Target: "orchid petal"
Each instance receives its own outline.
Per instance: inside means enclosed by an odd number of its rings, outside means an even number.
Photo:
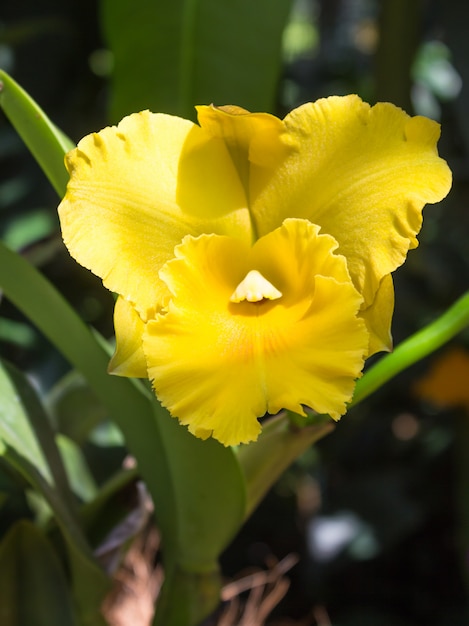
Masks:
[[[363,295],[367,306],[371,305],[383,277],[393,271],[404,262],[408,250],[417,246],[416,235],[420,229],[422,220],[421,211],[425,204],[439,201],[450,191],[451,173],[446,163],[437,156],[436,145],[440,131],[437,123],[422,117],[411,117],[390,103],[381,103],[371,107],[354,95],[343,97],[332,97],[303,105],[285,117],[283,141],[291,150],[279,160],[273,171],[261,170],[252,173],[251,192],[251,210],[260,236],[277,227],[287,217],[305,218],[320,226],[322,232],[331,234],[339,242],[339,252],[346,257],[354,284]]]
[[[116,349],[108,368],[109,373],[120,376],[143,378],[147,378],[147,369],[145,357],[143,349],[143,335],[145,327],[143,322],[132,304],[120,296],[116,302],[114,312],[114,324],[116,332]]]
[[[144,320],[161,306],[166,289],[158,277],[158,270],[174,253],[174,248],[186,234],[197,235],[206,232],[229,235],[250,241],[252,236],[245,194],[225,145],[221,140],[213,137],[191,122],[172,116],[144,112],[126,117],[119,125],[85,137],[67,157],[67,166],[71,177],[65,197],[59,208],[63,236],[70,253],[83,265],[101,277],[106,287],[130,300]]]
[[[332,237],[318,234],[318,228],[305,220],[287,220],[283,226],[257,241],[251,249],[239,240],[212,235],[197,238],[187,237],[176,249],[176,258],[166,264],[160,273],[172,294],[167,312],[147,323],[144,341],[148,372],[160,401],[196,435],[204,437],[209,433],[224,444],[229,445],[256,439],[260,429],[257,417],[286,408],[304,415],[303,404],[338,419],[344,412],[353,392],[355,380],[360,374],[369,339],[365,325],[358,314],[362,299],[351,282],[344,257],[334,254],[337,244]],[[256,270],[282,294],[273,300],[231,302],[232,293],[250,270]]]

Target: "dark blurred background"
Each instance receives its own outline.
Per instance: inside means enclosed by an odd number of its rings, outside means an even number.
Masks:
[[[448,347],[408,370],[343,418],[336,431],[303,457],[279,482],[221,560],[228,578],[295,553],[300,561],[288,574],[292,588],[273,614],[270,624],[315,624],[341,626],[455,626],[469,624],[469,462],[469,381],[457,368],[447,376],[460,382],[460,394],[441,406],[431,396],[416,392],[416,385],[447,352]],[[396,303],[393,333],[396,344],[441,314],[469,287],[469,6],[468,0],[296,0],[283,36],[283,68],[279,83],[275,114],[282,115],[302,102],[333,94],[357,93],[371,103],[386,99],[412,113],[430,116],[442,124],[440,152],[454,170],[454,185],[450,196],[438,206],[427,207],[419,248],[411,252],[404,267],[395,273]],[[108,124],[109,83],[113,59],[102,34],[98,4],[90,0],[23,0],[3,3],[0,12],[0,66],[18,81],[73,141]],[[0,236],[13,248],[21,251],[50,278],[86,321],[108,336],[112,335],[112,298],[96,278],[75,264],[62,246],[56,214],[57,196],[5,118],[0,116]],[[0,313],[0,347],[2,355],[33,376],[39,388],[47,392],[68,365],[8,302],[2,301]],[[459,335],[449,347],[469,348],[469,333]],[[0,527],[2,533],[9,524],[4,514]]]

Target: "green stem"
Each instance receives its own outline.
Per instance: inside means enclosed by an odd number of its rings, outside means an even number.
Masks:
[[[393,352],[385,356],[375,365],[371,367],[357,383],[354,396],[350,406],[356,405],[400,372],[422,359],[443,345],[462,330],[469,324],[469,292],[467,292],[438,319],[397,346]]]
[[[165,572],[165,581],[159,595],[152,626],[196,626],[217,608],[220,600],[221,578],[218,566],[214,563],[214,567],[206,572],[192,572],[177,566]]]

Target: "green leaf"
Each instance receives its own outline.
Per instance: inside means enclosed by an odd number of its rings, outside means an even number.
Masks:
[[[21,137],[26,145],[41,167],[54,188],[61,198],[64,194],[69,177],[64,164],[64,155],[75,145],[60,130],[56,128],[43,111],[25,91],[4,71],[0,70],[0,105],[13,126]]]
[[[60,452],[71,489],[84,503],[90,500],[97,494],[97,488],[82,452],[78,445],[72,440],[60,434],[56,438],[56,442]]]
[[[173,0],[141,0],[137,3],[127,0],[101,0],[102,22],[106,38],[114,57],[114,69],[111,96],[111,118],[114,123],[128,113],[148,108],[189,118],[194,118],[194,104],[235,104],[254,111],[273,111],[281,70],[281,50],[282,36],[292,4],[291,0]]]
[[[5,536],[0,547],[0,623],[5,626],[79,626],[74,615],[73,604],[68,587],[66,578],[57,557],[50,543],[34,525],[27,521],[19,521]]]
[[[43,495],[54,514],[55,519],[64,537],[66,543],[74,601],[80,620],[80,625],[87,626],[104,626],[105,623],[100,613],[100,608],[104,598],[110,588],[110,581],[95,561],[87,543],[73,513],[59,493],[49,485],[35,467],[22,457],[14,450],[7,450],[7,461],[29,481],[36,490]]]
[[[191,572],[177,566],[170,573],[166,573],[165,582],[159,595],[152,626],[198,626],[207,623],[203,619],[215,611],[218,606],[221,587],[221,578],[218,570],[209,570],[205,572]]]
[[[109,581],[94,560],[77,519],[75,503],[70,492],[64,468],[46,415],[37,395],[25,377],[11,366],[0,363],[0,451],[5,461],[24,477],[33,488],[44,497],[51,509],[66,541],[68,551],[74,597],[82,624],[98,626],[104,624],[98,610],[109,587]]]
[[[285,414],[281,414],[266,422],[258,440],[250,445],[241,447],[238,452],[238,459],[245,477],[247,495],[246,518],[250,516],[252,512],[283,473],[299,456],[320,439],[334,430],[335,424],[329,416],[316,416],[318,423],[295,429]]]
[[[243,476],[232,449],[224,447],[213,439],[203,441],[195,438],[162,408],[155,400],[154,405],[162,440],[162,449],[169,467],[170,482],[163,487],[169,490],[174,498],[176,513],[171,531],[174,544],[173,556],[166,565],[165,578],[153,622],[154,626],[194,626],[218,607],[221,584],[218,562],[220,554],[242,525],[245,513],[245,488]],[[155,502],[155,513],[158,521],[159,509]]]
[[[102,485],[94,498],[82,506],[80,513],[80,517],[84,526],[94,545],[98,544],[111,532],[113,528],[123,520],[129,513],[128,499],[122,496],[123,493],[129,493],[129,487],[140,479],[137,468],[122,470],[114,474]]]
[[[49,208],[37,208],[24,215],[16,215],[14,219],[5,226],[3,235],[3,239],[9,247],[16,250],[20,250],[37,243],[42,239],[48,237],[56,231],[56,216],[51,212]]]
[[[244,481],[238,462],[231,448],[226,448],[213,439],[203,441],[192,436],[185,427],[181,427],[155,399],[154,405],[170,470],[171,484],[167,486],[172,489],[174,495],[178,522],[178,561],[180,565],[191,571],[204,570],[209,571],[215,567],[219,555],[240,528],[245,512],[245,498]]]
[[[92,390],[82,374],[76,371],[71,371],[57,382],[47,396],[47,405],[58,431],[65,435],[80,445],[89,440],[91,433],[99,424],[108,419],[110,413]]]
[[[0,454],[7,455],[8,450],[15,450],[19,456],[26,460],[40,472],[44,479],[52,486],[55,482],[48,462],[39,441],[38,436],[29,420],[28,413],[32,416],[38,431],[42,430],[41,436],[47,447],[51,446],[51,454],[54,455],[53,444],[50,440],[50,434],[46,418],[43,414],[43,410],[36,395],[27,380],[10,365],[0,362]],[[58,471],[60,475],[60,461]]]

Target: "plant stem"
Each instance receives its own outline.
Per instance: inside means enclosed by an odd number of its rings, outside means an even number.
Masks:
[[[357,382],[353,399],[349,407],[354,406],[363,400],[389,380],[402,371],[436,350],[469,325],[469,292],[467,292],[439,318],[398,345],[393,352],[385,356],[367,371],[361,379]]]

